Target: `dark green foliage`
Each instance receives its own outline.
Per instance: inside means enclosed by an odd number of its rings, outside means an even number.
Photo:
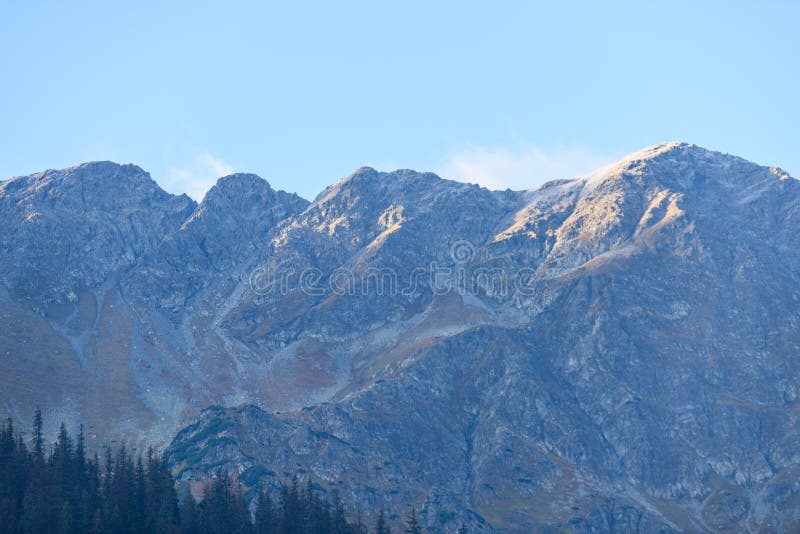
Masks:
[[[376,527],[376,531],[375,529],[376,534],[390,534],[391,530],[387,522],[384,509],[381,509],[378,517]]]
[[[101,470],[99,458],[87,459],[82,427],[75,442],[62,424],[50,455],[45,459],[41,414],[37,410],[31,451],[16,433],[11,419],[0,427],[0,532],[44,532],[67,533],[116,532],[179,532],[180,527],[173,479],[165,462],[150,453],[146,459],[132,457],[123,446],[114,457],[111,451],[107,450],[105,466]]]
[[[149,450],[144,456],[131,454],[123,444],[116,452],[106,448],[103,462],[96,456],[87,459],[82,426],[74,441],[62,423],[49,456],[45,455],[41,413],[37,410],[30,450],[9,420],[0,426],[0,533],[178,533],[195,534],[365,534],[369,531],[363,524],[360,511],[355,522],[350,521],[338,493],[334,491],[330,500],[322,497],[308,479],[302,487],[296,477],[282,488],[276,500],[266,492],[259,493],[251,512],[239,483],[222,475],[209,483],[199,505],[188,491],[179,506],[174,480],[165,461]],[[374,532],[385,534],[391,532],[382,509]],[[422,533],[413,509],[406,532]]]
[[[416,510],[412,507],[409,515],[406,522],[405,534],[421,534],[422,530],[416,515]]]
[[[246,505],[241,489],[227,477],[218,477],[206,489],[202,502],[198,505],[188,493],[181,510],[181,521],[184,532],[196,532],[220,534],[237,533],[268,534],[363,534],[368,531],[357,522],[353,524],[348,521],[340,501],[334,495],[333,502],[321,498],[309,482],[302,489],[296,477],[290,484],[283,485],[276,501],[266,492],[260,492],[255,501],[255,512],[251,515]]]

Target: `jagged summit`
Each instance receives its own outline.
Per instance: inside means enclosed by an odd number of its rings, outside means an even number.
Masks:
[[[218,204],[229,204],[243,199],[247,197],[257,196],[262,197],[274,194],[274,191],[267,181],[255,174],[245,173],[236,173],[219,178],[214,186],[209,190],[201,201],[201,205]]]
[[[346,181],[350,180],[355,179],[362,176],[374,176],[380,174],[380,171],[378,171],[374,168],[370,166],[362,166],[355,170],[350,174],[341,180]]]
[[[645,162],[662,158],[675,158],[685,154],[690,151],[694,151],[698,153],[711,152],[691,144],[679,141],[662,143],[655,144],[625,156],[610,164],[590,172],[581,179],[591,183],[601,181],[611,176],[617,176]]]
[[[432,172],[422,172],[411,169],[399,169],[385,172],[377,170],[371,167],[361,167],[324,190],[313,200],[312,205],[323,205],[338,197],[356,197],[364,195],[386,196],[407,199],[424,199],[443,192],[462,193],[466,191],[483,189],[480,186],[443,178]]]
[[[109,161],[98,161],[84,163],[60,170],[48,170],[25,176],[17,176],[0,184],[0,199],[7,197],[20,207],[40,212],[43,206],[55,210],[73,210],[80,205],[85,210],[99,210],[105,212],[128,210],[135,206],[139,209],[153,203],[174,202],[182,207],[195,206],[194,202],[185,195],[173,195],[165,191],[151,178],[150,174],[134,164],[119,164]]]
[[[272,189],[268,181],[256,174],[250,173],[234,173],[219,178],[213,188],[222,189],[257,187],[262,187],[264,184],[268,189]]]
[[[131,209],[146,209],[154,204],[169,202],[177,209],[192,207],[196,204],[185,195],[173,195],[165,191],[153,180],[149,174],[136,165],[128,164],[122,165],[107,161],[85,163],[61,170],[49,170],[27,176],[16,177],[0,184],[0,197],[9,196],[20,208],[41,211],[41,207],[57,211],[68,210],[71,217],[76,206],[81,206],[83,210],[100,211],[105,213],[120,212]]]
[[[85,182],[89,185],[106,181],[106,186],[122,186],[132,183],[139,185],[144,184],[161,189],[146,171],[134,164],[121,164],[110,161],[93,161],[79,164],[60,170],[48,170],[33,174],[29,177],[37,181],[47,180],[76,181]]]
[[[774,175],[789,175],[780,168],[763,166],[738,156],[705,148],[701,146],[681,141],[675,141],[652,145],[622,158],[609,166],[592,172],[589,176],[598,174],[609,168],[631,168],[638,164],[651,163],[657,163],[661,165],[675,165],[678,169],[685,170],[691,165],[703,167],[710,166],[725,168],[738,168],[747,170],[762,169],[771,169]]]
[[[359,168],[326,189],[326,191],[334,188],[339,189],[346,187],[377,185],[383,187],[395,189],[409,187],[417,187],[427,184],[439,184],[457,187],[479,187],[474,184],[467,184],[463,182],[443,178],[433,172],[419,171],[412,169],[397,169],[390,171],[379,171],[371,167],[366,166]]]
[[[24,178],[35,179],[40,179],[53,176],[67,176],[75,178],[88,177],[92,177],[96,175],[106,176],[118,174],[122,175],[133,176],[147,174],[142,168],[134,164],[122,164],[108,160],[102,160],[98,161],[91,161],[79,163],[62,169],[48,169],[27,175],[21,175],[12,177],[7,180],[12,180]]]
[[[654,145],[633,153],[577,179],[585,184],[583,194],[589,194],[602,184],[608,184],[616,182],[627,182],[640,188],[645,187],[648,181],[656,180],[665,187],[687,190],[705,187],[711,180],[727,190],[737,190],[746,193],[753,188],[765,187],[778,181],[790,178],[787,172],[775,167],[765,167],[742,158],[683,142],[668,142]]]
[[[93,173],[103,173],[118,172],[132,175],[147,174],[142,168],[137,165],[131,163],[123,164],[108,160],[101,160],[86,162],[74,165],[63,170],[66,174],[71,172],[77,175],[89,175]]]
[[[295,194],[274,190],[266,180],[255,174],[247,173],[236,173],[219,178],[216,184],[207,192],[192,219],[209,210],[214,211],[225,217],[242,218],[250,217],[254,219],[266,217],[269,213],[259,213],[266,211],[292,212],[306,206],[309,202]]]
[[[648,146],[633,153],[626,157],[633,159],[646,159],[672,152],[677,152],[685,150],[696,150],[710,152],[710,150],[698,146],[694,144],[682,141],[667,141]]]

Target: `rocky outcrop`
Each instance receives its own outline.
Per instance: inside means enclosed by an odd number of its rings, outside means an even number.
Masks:
[[[137,267],[123,285],[132,298],[142,298],[146,305],[176,313],[185,312],[184,308],[206,288],[228,290],[231,274],[239,273],[266,245],[270,234],[280,222],[301,211],[308,205],[307,201],[293,194],[273,190],[266,181],[253,174],[235,174],[221,178],[209,191],[201,203],[179,228],[164,239]]]
[[[101,162],[11,179],[0,184],[0,271],[4,298],[0,303],[4,320],[0,324],[0,405],[7,414],[28,422],[34,406],[43,405],[52,424],[83,422],[93,430],[89,437],[99,441],[125,437],[159,444],[170,438],[177,427],[204,407],[227,398],[241,401],[258,397],[264,356],[238,351],[216,327],[226,299],[235,292],[248,262],[254,263],[269,234],[284,219],[302,210],[309,203],[295,195],[274,190],[258,176],[241,174],[221,178],[199,206],[185,196],[168,195],[137,166]],[[257,360],[241,366],[240,357]]]
[[[195,203],[186,196],[172,196],[161,190],[145,171],[133,165],[119,165],[109,162],[93,162],[58,171],[51,170],[25,177],[14,178],[0,183],[0,274],[6,287],[16,298],[30,300],[36,308],[41,309],[49,303],[69,301],[82,288],[101,285],[112,276],[135,265],[139,259],[156,248],[166,235],[176,230],[195,208]]]

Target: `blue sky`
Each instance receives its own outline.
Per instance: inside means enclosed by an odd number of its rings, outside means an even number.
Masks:
[[[359,167],[432,169],[447,177],[496,187],[527,188],[551,178],[571,177],[650,144],[679,139],[783,168],[800,177],[797,127],[800,119],[800,3],[794,2],[362,2],[29,2],[0,2],[0,174],[2,178],[99,159],[137,163],[167,189],[199,197],[217,176],[233,171],[257,172],[274,186],[312,198],[325,186]]]

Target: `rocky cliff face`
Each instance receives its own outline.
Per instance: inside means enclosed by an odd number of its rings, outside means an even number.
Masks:
[[[495,192],[410,171],[383,173],[363,168],[329,188],[309,204],[248,174],[224,178],[200,205],[159,191],[137,167],[97,164],[14,179],[0,184],[1,377],[2,406],[16,416],[31,402],[62,407],[62,416],[89,419],[107,435],[124,435],[127,429],[146,428],[150,439],[167,438],[179,425],[214,403],[176,437],[168,451],[183,479],[197,483],[221,470],[235,473],[250,488],[273,486],[300,469],[329,490],[334,480],[345,499],[372,509],[417,506],[431,531],[450,531],[464,520],[477,531],[688,531],[800,529],[800,427],[798,423],[800,274],[799,183],[782,172],[683,143],[654,146],[580,179],[554,182],[527,192]],[[103,202],[77,200],[106,176],[128,193]],[[61,378],[41,401],[34,388],[56,372]],[[44,256],[55,235],[58,258]],[[55,226],[62,215],[74,228]]]
[[[0,272],[7,289],[18,299],[27,299],[40,309],[48,303],[71,300],[80,286],[99,286],[113,275],[131,267],[142,257],[157,247],[164,237],[177,229],[195,207],[194,202],[186,196],[177,197],[167,194],[141,169],[133,165],[119,165],[109,162],[97,162],[80,165],[61,171],[47,171],[30,176],[11,179],[0,183]]]
[[[36,404],[48,410],[50,424],[84,422],[92,431],[89,436],[99,441],[123,437],[163,444],[183,422],[209,404],[258,398],[264,357],[245,351],[246,365],[241,364],[242,353],[216,327],[226,299],[238,289],[241,271],[254,260],[268,233],[290,215],[300,212],[308,202],[294,195],[272,190],[265,181],[251,174],[222,177],[199,206],[186,196],[169,196],[137,166],[100,162],[8,180],[0,184],[0,315],[0,405],[7,414],[28,422]]]

